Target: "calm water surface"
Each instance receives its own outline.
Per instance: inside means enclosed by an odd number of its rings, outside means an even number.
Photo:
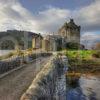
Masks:
[[[85,75],[86,76],[82,76],[79,80],[80,87],[77,87],[70,90],[67,95],[67,100],[100,100],[100,77],[95,76],[91,76]]]
[[[7,54],[15,50],[0,50],[0,56],[6,55]]]

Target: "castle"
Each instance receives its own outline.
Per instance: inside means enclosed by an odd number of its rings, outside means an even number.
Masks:
[[[58,30],[57,34],[49,35],[44,36],[46,37],[42,37],[41,34],[33,33],[34,32],[21,31],[13,30],[9,30],[6,32],[0,32],[0,49],[15,49],[16,47],[16,46],[21,48],[22,49],[26,49],[30,48],[37,49],[42,49],[48,51],[55,51],[59,50],[63,48],[66,48],[67,43],[75,43],[80,44],[80,31],[81,27],[75,24],[74,20],[73,19],[69,19],[71,20],[67,23],[67,22]]]
[[[68,22],[64,23],[64,25],[58,30],[57,34],[49,35],[46,36],[46,40],[49,40],[51,42],[49,43],[48,41],[49,45],[50,51],[56,51],[61,49],[66,48],[67,44],[70,43],[74,43],[78,46],[76,47],[79,47],[80,41],[80,31],[81,27],[75,24],[74,20],[73,19],[69,19],[71,20],[67,23]],[[46,46],[45,50],[47,48]]]

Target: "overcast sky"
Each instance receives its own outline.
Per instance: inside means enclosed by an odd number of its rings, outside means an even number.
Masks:
[[[100,0],[0,0],[0,31],[3,31],[9,29],[17,29],[30,31],[44,33],[48,33],[57,32],[57,31],[61,25],[63,25],[64,22],[69,21],[70,18],[73,18],[77,24],[81,26],[81,32],[82,36],[81,40],[84,42],[86,40],[92,43],[100,40]]]

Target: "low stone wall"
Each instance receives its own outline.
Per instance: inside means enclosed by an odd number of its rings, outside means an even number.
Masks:
[[[55,96],[59,97],[60,95],[57,96],[57,93],[56,94],[55,91],[57,92],[57,90],[59,93],[59,89],[57,89],[57,82],[59,77],[63,74],[64,74],[64,70],[62,69],[64,69],[64,65],[61,59],[51,58],[53,59],[49,61],[37,75],[35,79],[33,81],[31,85],[28,89],[22,96],[20,100],[59,100],[55,98],[57,97]],[[66,100],[64,96],[63,98],[59,99],[60,100]],[[62,84],[65,85],[65,84],[66,83]]]
[[[20,59],[15,58],[15,59],[7,61],[1,61],[0,64],[0,74],[4,73],[10,70],[20,66]]]
[[[44,57],[52,55],[51,53],[39,53],[30,55],[27,56],[28,60],[26,62],[26,57],[19,57],[13,58],[8,60],[0,61],[0,74],[2,74],[8,71],[21,66],[24,64],[30,63],[31,62],[37,58],[42,57]]]

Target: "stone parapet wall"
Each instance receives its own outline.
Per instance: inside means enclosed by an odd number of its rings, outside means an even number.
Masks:
[[[2,74],[10,70],[20,66],[20,59],[15,58],[15,59],[7,61],[0,61],[0,74]]]
[[[34,61],[36,59],[40,57],[45,57],[50,56],[53,54],[51,53],[35,53],[37,54],[32,54],[25,57],[18,57],[10,59],[10,58],[6,60],[0,61],[0,74],[2,74],[15,68],[20,67],[21,67],[21,66]]]
[[[61,74],[64,74],[64,70],[62,69],[64,69],[64,65],[61,59],[52,58],[43,68],[36,76],[36,77],[33,81],[31,85],[28,89],[22,96],[20,100],[58,100],[57,97],[61,96],[59,95],[57,96],[58,91],[59,93],[59,88],[57,91],[57,82],[59,77],[63,75]],[[62,85],[65,85],[65,83],[63,84],[62,82]],[[61,100],[67,100],[65,99],[61,98],[63,99]],[[56,91],[57,93],[54,92]]]

